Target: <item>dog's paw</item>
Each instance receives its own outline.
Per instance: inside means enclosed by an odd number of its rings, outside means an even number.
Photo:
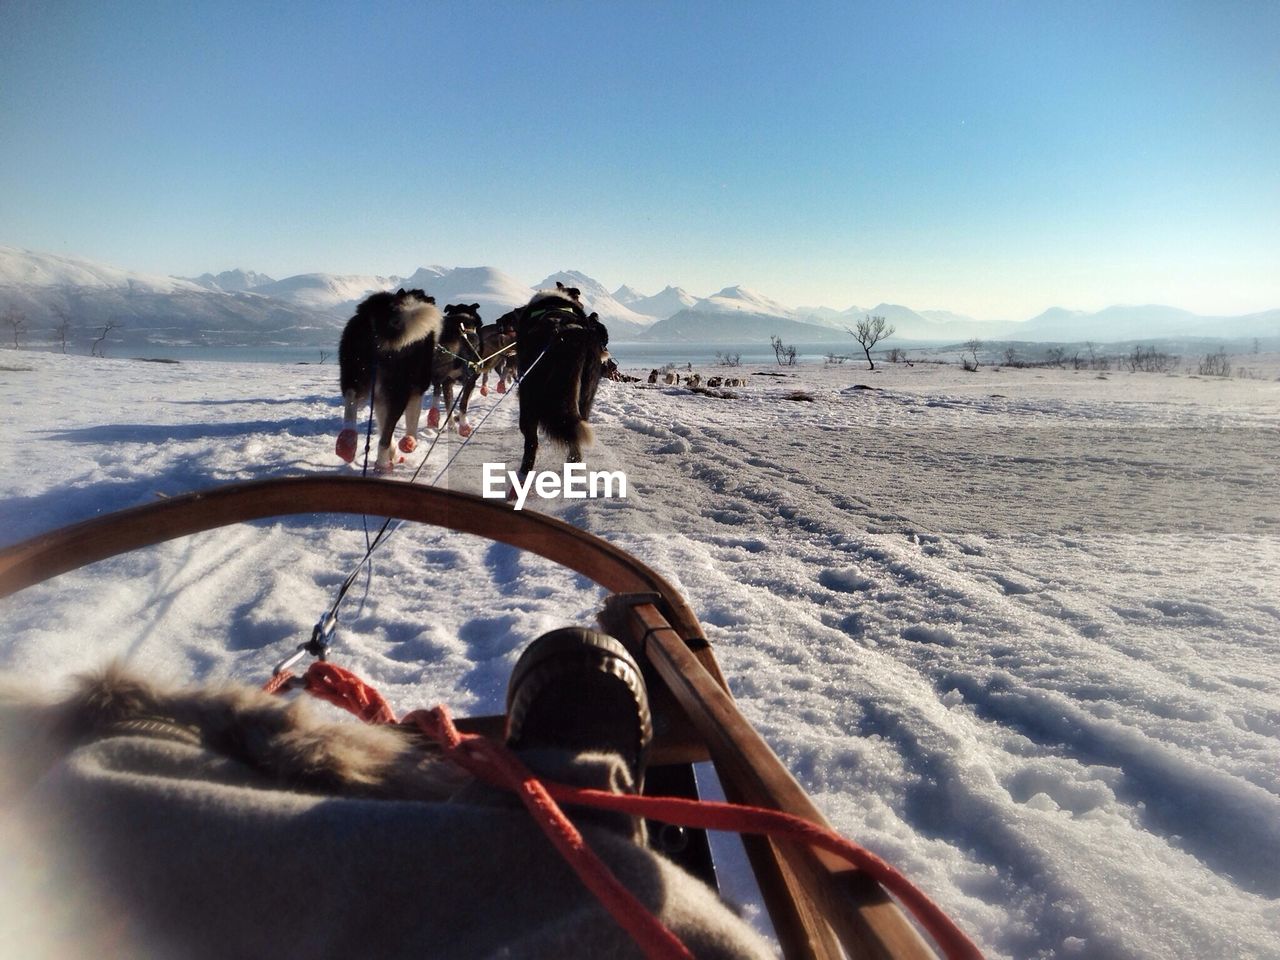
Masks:
[[[358,443],[358,435],[354,429],[348,428],[342,430],[339,434],[335,446],[335,452],[338,457],[347,463],[351,463],[355,459]]]
[[[463,421],[458,424],[458,435],[464,438],[469,437],[472,433],[474,428],[468,423]]]
[[[440,419],[439,409],[433,405],[428,414],[427,423],[430,428],[439,429]]]
[[[385,463],[380,462],[375,464],[374,472],[378,475],[389,475],[394,472],[395,467],[395,463],[390,460]]]
[[[486,397],[488,396],[489,392],[487,385],[483,385],[485,386],[481,386],[479,391],[481,396]]]
[[[505,394],[507,390],[505,383],[505,381],[500,379],[496,386],[496,392],[499,394]]]
[[[412,435],[405,434],[399,441],[398,446],[403,453],[411,453],[416,449],[417,441]]]

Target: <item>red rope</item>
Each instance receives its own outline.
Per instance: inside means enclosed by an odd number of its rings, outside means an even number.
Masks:
[[[294,674],[286,670],[273,675],[271,679],[264,685],[263,689],[266,693],[275,694],[282,691],[294,677]]]
[[[764,808],[706,801],[621,794],[539,781],[509,749],[480,735],[459,733],[446,707],[411,712],[400,722],[414,725],[443,749],[445,755],[483,782],[515,792],[562,855],[620,925],[650,957],[690,957],[686,947],[629,892],[589,848],[556,801],[625,813],[684,827],[756,834],[803,843],[837,856],[852,867],[866,872],[902,903],[940,947],[947,960],[983,960],[980,950],[943,910],[894,867],[876,855],[828,829],[790,814]],[[305,674],[306,690],[373,723],[395,723],[394,713],[381,695],[350,672],[325,662],[314,662]],[[266,687],[271,693],[286,685],[288,673],[273,678]]]
[[[834,832],[795,815],[760,807],[691,799],[624,795],[552,783],[545,785],[551,796],[558,801],[625,813],[684,827],[764,835],[771,838],[796,841],[834,854],[851,866],[868,874],[897,899],[920,923],[950,960],[982,960],[981,951],[941,908],[893,866],[875,854]]]
[[[355,674],[333,664],[323,661],[314,661],[303,676],[304,687],[308,693],[344,709],[368,723],[393,724],[397,721],[390,706],[377,690],[363,681]],[[288,671],[282,671],[271,678],[263,687],[264,691],[272,694],[282,691],[295,677]]]

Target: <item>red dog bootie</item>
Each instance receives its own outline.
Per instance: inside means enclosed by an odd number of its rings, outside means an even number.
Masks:
[[[496,392],[499,394],[505,394],[507,390],[505,383],[505,379],[499,379],[496,386]]]
[[[353,428],[345,428],[339,433],[335,447],[335,453],[339,458],[348,463],[354,462],[358,444],[358,434]]]
[[[438,429],[440,420],[438,407],[432,406],[428,414],[427,423],[430,428]]]
[[[416,449],[417,443],[416,439],[411,435],[406,434],[399,440],[398,447],[404,453],[411,453]]]

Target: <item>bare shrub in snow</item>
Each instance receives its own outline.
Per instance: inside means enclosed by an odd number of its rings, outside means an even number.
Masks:
[[[1158,351],[1154,346],[1145,348],[1140,345],[1135,345],[1132,352],[1125,358],[1125,363],[1131,372],[1152,372],[1161,373],[1170,372],[1178,366],[1179,358],[1175,356]]]
[[[871,350],[876,343],[893,335],[895,331],[895,327],[887,322],[885,317],[866,315],[863,320],[858,321],[855,329],[846,328],[862,347],[869,364],[869,369],[874,370],[874,363],[871,358]]]
[[[1220,347],[1217,352],[1203,356],[1200,360],[1198,366],[1198,373],[1203,376],[1229,377],[1232,369],[1230,362],[1224,348]]]
[[[105,353],[102,346],[108,334],[119,327],[119,324],[113,320],[104,324],[98,338],[91,344],[91,356],[104,357]]]
[[[65,308],[58,304],[54,304],[50,308],[51,312],[60,320],[54,328],[52,343],[61,347],[61,351],[64,355],[67,351],[67,343],[71,328],[70,318]]]
[[[791,366],[795,364],[797,356],[796,348],[792,345],[784,345],[780,337],[775,336],[771,336],[770,341],[778,364]]]
[[[6,311],[3,319],[6,325],[11,328],[13,339],[13,350],[20,350],[20,337],[26,334],[26,314],[11,305]]]

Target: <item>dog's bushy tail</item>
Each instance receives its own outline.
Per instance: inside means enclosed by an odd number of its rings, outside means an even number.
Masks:
[[[565,445],[579,448],[589,446],[594,442],[594,433],[580,405],[583,381],[591,355],[587,344],[579,342],[579,338],[565,338],[543,362],[550,362],[551,382],[557,385],[552,388],[555,395],[553,405],[542,418],[542,426],[549,438]]]
[[[579,448],[590,447],[594,442],[594,431],[589,423],[572,414],[568,414],[563,417],[554,417],[543,424],[549,438],[568,446],[575,446]]]

